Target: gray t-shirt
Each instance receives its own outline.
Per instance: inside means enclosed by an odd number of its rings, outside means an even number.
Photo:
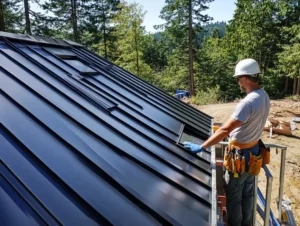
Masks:
[[[267,118],[269,114],[270,106],[270,100],[268,94],[262,89],[255,90],[249,93],[244,99],[240,101],[231,117],[232,118],[239,121],[244,123],[241,126],[233,130],[230,134],[230,138],[237,141],[241,143],[247,143],[259,140],[264,128]]]

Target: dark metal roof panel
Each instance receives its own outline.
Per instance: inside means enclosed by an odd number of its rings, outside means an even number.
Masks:
[[[0,87],[0,174],[0,201],[6,204],[0,210],[8,214],[0,215],[0,220],[7,225],[17,225],[21,222],[26,225],[143,225],[209,225],[211,221],[212,183],[209,152],[202,153],[201,157],[190,153],[177,143],[185,127],[193,127],[198,138],[206,139],[210,131],[211,118],[183,104],[179,101],[117,67],[74,44],[58,45],[65,42],[58,40],[39,38],[40,42],[34,42],[37,38],[0,33]],[[66,54],[70,48],[74,54],[71,56],[97,70],[98,75],[79,75],[77,70],[60,59],[59,54]],[[10,206],[10,212],[5,211],[6,206]],[[33,44],[27,45],[30,40]]]

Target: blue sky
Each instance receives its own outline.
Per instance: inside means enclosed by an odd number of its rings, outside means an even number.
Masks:
[[[165,1],[163,0],[127,0],[127,2],[136,2],[143,6],[144,10],[147,11],[144,22],[144,26],[146,26],[146,30],[151,32],[155,31],[153,27],[153,25],[163,24],[161,23],[165,22],[159,18],[160,12],[164,5],[165,5]],[[214,0],[213,2],[209,4],[210,9],[206,11],[207,12],[205,13],[214,18],[214,21],[227,21],[231,19],[232,19],[235,8],[235,0]]]
[[[143,6],[144,10],[147,11],[143,25],[145,26],[147,31],[151,32],[155,32],[154,25],[158,25],[164,23],[164,21],[159,18],[160,12],[164,5],[165,5],[165,1],[163,0],[127,0],[127,2],[135,2]],[[207,12],[205,13],[214,18],[214,21],[227,21],[231,19],[232,19],[235,8],[235,0],[214,0],[213,2],[209,4],[209,10],[205,11]],[[33,4],[32,7],[35,11],[36,8]],[[45,0],[40,1],[44,3]]]

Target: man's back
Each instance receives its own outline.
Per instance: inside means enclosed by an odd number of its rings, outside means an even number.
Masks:
[[[232,119],[233,118],[244,123],[232,131],[230,134],[231,139],[236,140],[241,143],[247,143],[259,140],[265,125],[267,118],[269,114],[270,106],[270,100],[268,94],[262,89],[255,90],[249,93],[237,106],[235,111],[232,115]]]

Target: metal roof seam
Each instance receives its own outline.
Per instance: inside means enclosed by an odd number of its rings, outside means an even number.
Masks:
[[[51,129],[27,110],[16,102],[16,101],[5,94],[8,99],[18,105],[22,110],[27,112],[27,115],[31,115],[29,116],[35,120],[38,124],[48,131],[48,133],[52,134],[53,135],[65,145],[66,145],[73,150],[75,154],[80,156],[82,160],[87,161],[89,162],[88,166],[93,166],[94,171],[100,172],[99,170],[107,176],[112,180],[116,182],[115,179],[112,178],[109,173],[105,172],[101,167],[97,165],[81,152],[74,146],[63,138],[57,133]],[[188,194],[195,199],[208,206],[208,207],[212,207],[209,199],[205,199],[195,194],[191,191],[183,186],[178,184],[177,182],[169,178],[164,176],[165,175],[155,173],[156,176],[168,181],[171,184],[180,190],[183,191]],[[153,173],[155,172],[154,167],[150,167],[147,165],[140,162],[139,163],[143,165],[143,167]],[[123,191],[127,193],[128,188],[125,189],[121,184],[118,190],[120,191],[121,187]],[[139,201],[142,199],[137,199],[135,200]],[[150,210],[152,210],[151,207]],[[133,192],[132,190],[131,193]]]
[[[7,128],[2,124],[0,124],[0,127],[5,130],[5,131],[17,144],[23,148],[24,149],[22,150],[27,152],[24,154],[31,156],[32,160],[33,158],[35,162],[46,171],[47,169],[47,173],[52,177],[59,181],[60,185],[62,186],[70,192],[72,193],[73,198],[77,199],[82,205],[86,206],[89,210],[90,211],[97,215],[101,219],[107,221],[108,224],[109,222],[98,212],[75,191],[52,170],[43,162],[29,149]],[[48,211],[52,214],[50,210]],[[48,209],[47,207],[44,208]],[[38,201],[37,197],[36,198]]]
[[[132,74],[130,75],[137,79],[142,81],[144,83],[148,85],[152,88],[162,93],[171,100],[179,104],[180,102],[180,105],[185,107],[192,111],[193,111],[201,117],[205,116],[211,118],[213,118],[212,117],[208,115],[203,112],[202,112],[187,104],[181,101],[179,101],[174,97],[169,96],[165,91],[161,90],[149,83],[140,79],[140,78],[135,75]],[[106,60],[92,52],[87,49],[79,48],[79,50],[81,50],[85,52],[87,52],[95,57],[104,61],[106,61]],[[129,75],[130,73],[125,70],[124,69],[119,67],[115,65],[115,67],[119,69],[128,73]]]
[[[130,87],[136,91],[140,94],[141,94],[145,97],[145,94],[140,92],[132,85],[127,83],[128,82],[123,81],[126,85]],[[190,124],[193,125],[196,123],[197,124],[195,120],[193,121],[190,120],[190,117],[184,116],[182,116],[186,118],[186,120],[190,121]],[[166,113],[170,113],[164,109],[163,108],[159,103],[156,103],[157,108],[158,107]],[[109,71],[108,70],[105,74],[106,76],[108,72],[109,73],[111,77],[112,76],[114,75]],[[172,115],[172,116],[177,118],[178,119],[180,118],[176,115]],[[76,50],[72,50],[78,54],[81,54]],[[145,101],[149,102],[150,101],[145,98],[144,99],[143,97],[144,101]],[[182,123],[186,123],[187,122],[181,121]],[[201,123],[200,128],[201,128],[202,128],[202,124]],[[100,74],[102,72],[98,70]],[[202,131],[204,130],[200,129],[200,131]],[[124,86],[123,84],[122,86]],[[206,134],[205,136],[207,136]]]
[[[202,183],[202,182],[195,178],[190,176],[183,171],[178,169],[177,167],[158,155],[147,149],[142,145],[133,140],[128,137],[126,139],[130,140],[132,142],[136,145],[138,146],[152,156],[165,164],[171,168],[179,173],[184,174],[190,178],[190,179],[195,181],[195,182],[203,184],[201,185],[203,186],[207,186],[206,185]],[[112,126],[101,119],[100,120],[101,122],[112,129],[117,133],[124,137],[124,134],[118,131],[113,127]],[[206,173],[208,173],[205,169],[193,164],[193,162],[191,162],[189,163],[194,165],[193,166],[197,168]],[[49,103],[49,101],[44,98],[37,93],[35,94],[38,95],[42,98],[47,102]],[[58,108],[55,105],[55,108],[61,111],[63,111],[62,110]],[[185,159],[180,156],[181,159],[185,161],[188,159]],[[100,119],[96,116],[94,116],[95,118],[99,120]],[[140,135],[144,136],[146,135],[144,135],[140,133]],[[7,70],[6,73],[10,74]],[[33,89],[32,91],[35,93],[35,92]],[[93,113],[89,113],[92,114],[93,116]],[[171,153],[175,154],[174,152]],[[135,130],[136,129],[132,128],[133,129]],[[28,86],[27,88],[29,88]],[[53,104],[52,106],[54,106]],[[152,141],[154,141],[153,139]],[[166,150],[168,150],[167,148]],[[179,157],[178,155],[177,157]],[[201,158],[200,160],[202,160]]]
[[[58,68],[62,71],[66,73],[67,75],[70,74],[68,71],[56,64],[48,59],[37,51],[32,48],[26,44],[23,43],[26,47],[36,54],[40,57],[42,58],[54,66]],[[67,65],[64,61],[60,61],[63,63]],[[74,70],[76,70],[75,68]]]
[[[25,68],[31,72],[32,75],[33,72],[27,68],[23,65],[21,66],[24,68]],[[60,81],[63,81],[61,78],[54,74],[57,79],[58,77]],[[59,90],[52,86],[52,87],[65,96],[65,94],[60,92]],[[197,158],[202,161],[204,161],[204,160],[198,157],[198,156],[194,156]],[[73,100],[69,98],[68,98],[70,101],[75,103],[74,100]],[[2,53],[8,56],[6,57],[9,57],[10,58],[6,53]],[[15,60],[13,59],[11,57],[11,61],[12,60]],[[34,75],[38,77],[40,76],[36,75]],[[203,168],[199,168],[202,170],[203,170]],[[0,52],[2,51],[0,48]],[[36,60],[31,59],[34,61]],[[136,130],[135,128],[132,129]],[[53,74],[53,72],[50,73]],[[46,83],[49,85],[47,82]],[[84,107],[83,109],[85,109]],[[204,172],[206,172],[205,170]]]
[[[206,152],[199,156],[184,149],[179,136],[182,132],[187,140],[187,133],[201,140],[210,136],[212,118],[184,103],[135,75],[117,66],[80,45],[66,40],[18,35],[0,32],[0,106],[0,147],[0,175],[4,176],[0,183],[7,193],[0,192],[0,201],[7,203],[11,211],[0,217],[1,221],[9,225],[17,222],[29,225],[40,222],[44,224],[53,225],[53,216],[60,225],[173,225],[209,225],[214,223],[215,207],[215,179],[211,165],[212,153]],[[14,196],[14,200],[7,196]]]
[[[23,183],[4,162],[0,159],[0,173],[3,169],[5,170],[19,183],[25,191],[26,192],[31,196],[34,201],[40,205],[46,214],[49,214],[53,221],[51,221],[51,225],[62,225],[61,223],[49,209],[45,206],[43,204],[24,184]],[[32,200],[31,202],[25,197],[24,196],[20,190],[15,186],[12,183],[3,173],[2,176],[15,190],[24,200],[35,212],[38,216],[40,216],[43,221],[45,217],[46,216],[42,217],[40,214],[40,211],[36,209],[34,205],[32,205]],[[0,122],[0,128],[2,127],[3,129],[3,126]],[[44,222],[47,223],[49,222]],[[1,172],[0,174],[1,176]]]
[[[150,101],[147,99],[143,97],[142,98],[143,100],[148,103],[152,105],[154,105],[160,109],[160,110],[169,115],[173,117],[183,123],[186,123],[186,121],[180,119],[180,118],[177,114],[173,113],[169,110],[163,109],[160,105],[154,104]],[[123,84],[116,81],[115,78],[110,78],[110,76],[106,73],[102,72],[102,74],[106,76],[106,78],[110,79],[112,82],[116,83],[122,87],[124,87],[124,85]],[[194,122],[193,122],[188,119],[186,120],[190,121],[189,125],[194,125]],[[206,137],[209,135],[202,132],[202,136]],[[201,130],[203,131],[204,130],[199,128],[198,130],[201,131]],[[179,135],[178,133],[177,135]]]

